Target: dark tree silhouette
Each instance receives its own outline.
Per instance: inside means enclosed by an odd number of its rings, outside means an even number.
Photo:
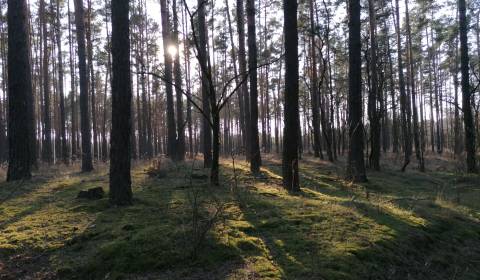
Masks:
[[[112,81],[112,120],[111,139],[110,162],[110,202],[116,205],[127,205],[132,203],[132,196],[130,166],[131,156],[131,123],[132,95],[130,65],[129,13],[129,0],[116,0],[111,3],[112,17]]]
[[[93,170],[91,146],[91,132],[88,101],[88,85],[85,38],[85,23],[83,1],[81,0],[74,0],[75,8],[75,21],[77,34],[78,54],[78,63],[80,79],[80,112],[81,116],[80,120],[81,126],[82,158],[82,172],[89,172]]]
[[[30,53],[28,14],[26,0],[8,0],[8,96],[9,100],[8,107],[8,131],[9,153],[9,163],[7,177],[7,181],[12,181],[31,178],[31,165],[32,161],[30,131],[33,130],[33,103],[31,73],[29,51]]]
[[[365,166],[363,154],[364,146],[364,140],[363,138],[364,128],[362,120],[362,103],[361,64],[361,28],[360,13],[361,11],[360,0],[348,0],[349,36],[348,42],[349,60],[349,74],[348,107],[349,115],[348,119],[350,144],[348,156],[347,177],[356,182],[365,182],[367,179],[365,170]]]
[[[292,193],[300,190],[299,185],[298,160],[299,132],[300,121],[299,118],[299,75],[298,46],[297,12],[298,6],[297,0],[284,0],[284,22],[285,66],[285,79],[284,130],[283,158],[282,162],[283,186]]]
[[[250,133],[249,138],[251,158],[250,159],[250,171],[255,174],[260,172],[261,156],[259,144],[258,125],[258,100],[257,77],[257,53],[256,38],[255,15],[255,0],[247,0],[247,15],[248,37],[248,63],[250,84],[250,104],[249,108],[250,112]]]
[[[467,156],[467,170],[469,173],[473,173],[477,172],[476,160],[475,135],[475,130],[471,106],[471,91],[469,81],[469,65],[468,42],[468,27],[466,13],[466,0],[458,0],[459,19],[460,41],[461,65],[461,83],[463,102],[464,123],[465,129],[465,145]]]

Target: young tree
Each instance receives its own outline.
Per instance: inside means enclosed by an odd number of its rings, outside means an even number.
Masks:
[[[110,162],[110,190],[109,194],[111,203],[118,205],[128,205],[132,203],[131,175],[130,173],[131,155],[130,151],[131,147],[131,111],[132,95],[130,65],[130,49],[129,26],[129,0],[115,0],[111,2],[112,20],[112,81],[112,122],[111,139]]]
[[[472,113],[471,104],[471,91],[469,81],[469,65],[468,42],[468,27],[466,13],[466,0],[458,0],[459,19],[460,41],[461,65],[461,83],[463,102],[464,123],[465,129],[465,145],[467,156],[467,170],[469,173],[473,173],[477,172],[476,159],[475,136],[475,130]]]
[[[299,115],[299,71],[298,48],[298,34],[297,13],[298,5],[297,0],[284,0],[284,22],[285,66],[285,85],[284,108],[284,137],[282,165],[283,185],[288,191],[295,192],[300,190],[299,183],[298,163],[299,129],[300,124]]]
[[[74,0],[75,10],[75,19],[77,35],[78,53],[78,61],[80,80],[80,111],[81,115],[80,122],[81,126],[82,158],[82,172],[89,172],[93,170],[93,166],[91,148],[91,133],[89,117],[88,90],[88,83],[86,57],[85,34],[85,20],[84,15],[83,0]]]
[[[348,15],[349,37],[348,41],[349,61],[349,71],[348,75],[349,79],[348,102],[348,119],[350,144],[348,158],[347,177],[356,182],[363,182],[367,181],[363,154],[364,150],[364,141],[363,137],[364,129],[362,119],[362,103],[361,64],[361,26],[360,15],[361,11],[360,0],[348,0]]]
[[[8,105],[8,131],[9,153],[9,163],[7,175],[7,181],[13,181],[31,178],[32,151],[31,146],[32,140],[30,139],[33,128],[33,103],[30,58],[29,28],[28,19],[27,5],[25,0],[8,0],[8,96],[9,100]]]

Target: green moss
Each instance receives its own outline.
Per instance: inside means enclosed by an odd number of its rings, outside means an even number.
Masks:
[[[99,186],[108,189],[106,168],[87,175],[55,170],[24,184],[0,183],[0,199],[5,201],[0,207],[0,257],[22,252],[49,257],[50,269],[58,272],[59,277],[67,279],[118,279],[147,274],[160,279],[167,273],[168,277],[181,279],[197,275],[229,279],[381,279],[395,271],[395,279],[429,279],[427,275],[444,275],[450,277],[463,270],[462,279],[475,279],[480,272],[474,261],[480,259],[480,217],[478,176],[464,176],[452,173],[401,173],[390,169],[369,174],[369,183],[360,186],[343,180],[337,166],[306,158],[301,164],[302,192],[298,195],[290,195],[281,188],[279,161],[266,159],[261,178],[252,178],[246,162],[236,161],[236,179],[231,161],[223,161],[222,180],[225,186],[237,185],[241,192],[228,188],[209,189],[205,184],[191,186],[189,176],[192,167],[190,163],[168,167],[165,178],[149,178],[145,173],[146,166],[140,165],[133,170],[134,206],[124,208],[111,208],[107,199],[96,201],[81,201],[74,198],[79,190]],[[221,203],[223,211],[214,227],[209,231],[195,258],[192,258],[193,239],[192,235],[191,202],[194,191],[199,195],[201,219],[206,219],[214,210],[213,204]],[[194,166],[195,173],[206,173],[200,167]]]

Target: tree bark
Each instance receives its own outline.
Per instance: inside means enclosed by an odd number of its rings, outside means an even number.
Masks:
[[[413,115],[413,129],[416,157],[418,161],[419,165],[419,170],[423,173],[425,170],[424,153],[423,148],[421,144],[419,123],[418,116],[417,102],[415,82],[415,78],[413,56],[413,51],[412,44],[410,20],[408,6],[408,0],[405,0],[406,14],[407,39],[408,41],[408,59],[410,78],[411,96]]]
[[[247,70],[245,43],[244,2],[243,0],[237,0],[236,5],[237,23],[237,27],[239,39],[239,52],[238,50],[239,62],[240,80],[244,80]],[[245,152],[247,161],[249,161],[251,157],[251,145],[250,141],[251,137],[250,128],[251,128],[250,105],[250,100],[248,92],[248,88],[247,83],[242,83],[239,93],[244,98],[243,103],[245,108],[244,113],[245,121],[244,119],[245,129]]]
[[[364,129],[362,119],[362,107],[361,56],[361,26],[360,15],[361,9],[360,4],[360,0],[348,0],[349,36],[348,44],[349,56],[349,89],[348,93],[349,129],[350,147],[348,156],[347,177],[355,182],[365,182],[367,179],[363,154],[364,146],[364,141],[363,137]]]
[[[111,203],[117,205],[128,205],[132,203],[131,175],[130,172],[131,156],[130,152],[131,144],[130,140],[131,128],[131,105],[132,99],[130,65],[130,50],[129,27],[129,1],[125,0],[115,0],[111,2],[112,16],[112,120],[111,141],[110,164],[110,190],[109,194]]]
[[[377,171],[380,171],[380,150],[381,146],[380,141],[380,115],[377,106],[378,98],[380,89],[378,85],[378,75],[377,42],[377,29],[375,5],[373,0],[369,0],[369,14],[370,36],[370,56],[371,86],[368,99],[368,115],[370,123],[371,155],[369,159],[370,167]]]
[[[300,123],[299,116],[299,71],[298,48],[298,28],[297,15],[298,5],[297,0],[284,0],[284,28],[285,60],[285,84],[284,107],[284,137],[282,165],[283,183],[284,188],[291,192],[295,192],[300,191],[299,182],[298,162],[299,130]]]
[[[31,148],[31,135],[30,131],[34,129],[33,125],[33,103],[32,86],[30,62],[30,55],[29,30],[27,5],[25,0],[8,0],[8,10],[7,14],[8,20],[8,108],[8,131],[9,153],[9,162],[7,176],[7,181],[11,181],[27,179],[31,178],[32,149]]]
[[[80,122],[81,126],[82,158],[82,172],[89,172],[93,170],[91,143],[91,131],[89,118],[88,89],[88,81],[86,57],[85,36],[85,24],[83,2],[82,0],[74,0],[75,8],[75,18],[77,33],[78,55],[78,60],[80,80],[80,110],[81,118]]]
[[[251,148],[250,169],[253,174],[256,174],[260,172],[261,160],[261,156],[259,143],[258,126],[258,99],[257,76],[257,55],[256,34],[255,11],[255,0],[247,0],[246,4],[247,8],[248,44],[248,51],[249,53],[248,58],[250,95],[250,141]]]
[[[467,165],[467,172],[472,173],[477,173],[476,158],[476,148],[475,131],[471,106],[471,91],[469,81],[469,66],[468,43],[468,28],[466,12],[466,0],[458,0],[459,18],[460,42],[461,64],[461,72],[462,76],[461,81],[462,86],[463,108],[464,117],[465,135],[466,161]]]
[[[42,50],[43,50],[42,70],[43,86],[43,127],[42,131],[43,136],[42,155],[42,160],[50,164],[53,163],[53,157],[51,125],[50,106],[50,90],[49,67],[49,58],[50,54],[48,44],[48,34],[46,12],[46,5],[45,0],[40,0],[39,13],[41,25],[43,42]]]
[[[64,163],[67,164],[69,163],[68,154],[69,154],[66,135],[66,117],[65,108],[64,85],[64,70],[63,65],[62,42],[62,38],[60,16],[60,0],[56,0],[56,36],[57,48],[58,70],[58,89],[60,100],[59,99],[60,113],[60,126],[61,148],[61,156]]]
[[[177,49],[174,60],[174,74],[176,97],[177,132],[176,155],[176,159],[179,161],[183,161],[185,158],[185,127],[183,109],[182,81],[182,76],[180,60],[179,41],[178,43],[179,33],[178,26],[179,26],[177,6],[176,5],[176,0],[172,0],[173,18],[173,29],[172,43],[175,47]]]

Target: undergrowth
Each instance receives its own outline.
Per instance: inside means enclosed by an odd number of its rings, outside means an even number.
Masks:
[[[147,164],[138,164],[133,171],[134,205],[126,208],[110,207],[107,198],[96,201],[76,200],[78,191],[94,187],[108,188],[108,177],[104,166],[92,174],[78,174],[62,168],[43,170],[30,182],[0,183],[0,276],[12,279],[29,277],[71,279],[477,279],[480,274],[480,178],[442,170],[432,170],[424,174],[414,171],[400,173],[387,165],[382,172],[370,172],[368,184],[357,185],[343,180],[341,163],[336,165],[309,158],[301,162],[302,192],[294,196],[281,189],[281,162],[275,158],[266,158],[260,176],[252,177],[244,161],[226,159],[222,161],[222,187],[210,187],[200,163],[162,164],[162,176],[152,176]],[[20,263],[24,269],[16,269]]]

